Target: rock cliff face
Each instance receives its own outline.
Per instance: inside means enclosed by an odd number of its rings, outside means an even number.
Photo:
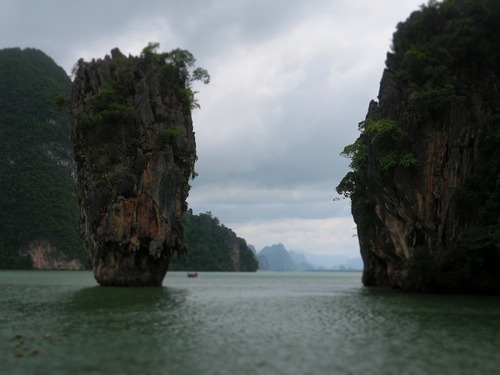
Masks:
[[[125,57],[117,48],[109,56],[92,62],[79,62],[74,81],[72,94],[73,140],[78,171],[78,194],[80,209],[80,229],[90,256],[96,279],[101,285],[134,286],[160,286],[173,253],[184,253],[182,217],[185,210],[189,186],[188,182],[193,173],[195,158],[195,141],[191,117],[192,95],[185,77],[186,70],[182,63],[165,63],[165,58],[150,52],[137,57]]]
[[[499,162],[500,94],[500,55],[497,51],[500,16],[500,7],[489,1],[463,2],[450,0],[424,7],[399,26],[394,36],[394,51],[388,55],[377,102],[370,103],[366,120],[360,124],[361,136],[343,152],[351,157],[353,170],[344,179],[337,190],[351,197],[353,215],[357,224],[360,247],[364,262],[363,281],[365,285],[387,285],[407,290],[500,293],[500,224],[500,166]]]

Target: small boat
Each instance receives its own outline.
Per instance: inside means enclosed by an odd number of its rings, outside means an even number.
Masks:
[[[188,278],[194,278],[198,277],[198,273],[196,272],[188,272],[187,274]]]

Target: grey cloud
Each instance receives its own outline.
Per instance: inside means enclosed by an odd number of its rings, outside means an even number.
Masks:
[[[246,238],[250,243],[272,238],[265,227],[275,228],[279,219],[280,230],[294,240],[294,249],[328,248],[324,241],[335,241],[335,236],[324,232],[332,222],[339,226],[331,233],[352,233],[348,201],[333,202],[334,188],[347,171],[348,161],[339,155],[343,146],[356,140],[358,122],[363,120],[369,101],[376,96],[385,56],[395,26],[420,5],[423,0],[307,0],[190,0],[153,0],[142,2],[131,0],[3,0],[0,16],[0,47],[33,47],[41,49],[67,70],[81,57],[88,59],[102,57],[116,46],[126,53],[138,53],[150,41],[159,42],[164,50],[180,47],[192,51],[199,64],[212,74],[210,86],[196,86],[201,109],[193,114],[199,159],[196,168],[200,176],[193,181],[189,202],[194,211],[211,211],[224,223],[233,224],[256,238]],[[300,244],[301,235],[293,235],[301,226],[312,231],[306,243]]]

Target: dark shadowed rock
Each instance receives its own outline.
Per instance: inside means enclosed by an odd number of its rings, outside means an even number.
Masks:
[[[186,66],[172,62],[166,64],[164,57],[150,52],[139,57],[125,57],[118,49],[114,49],[110,56],[90,62],[80,61],[74,78],[72,95],[73,137],[75,156],[78,166],[78,195],[80,207],[80,229],[90,256],[96,279],[102,285],[135,286],[160,286],[172,255],[184,252],[182,218],[190,186],[188,182],[193,173],[195,158],[195,140],[191,118],[192,94],[186,76]]]

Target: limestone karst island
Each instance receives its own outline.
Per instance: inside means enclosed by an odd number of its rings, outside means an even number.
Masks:
[[[415,12],[403,23],[399,24],[393,38],[392,51],[388,54],[377,101],[371,101],[366,119],[359,124],[360,137],[344,149],[343,154],[351,159],[351,170],[338,185],[337,191],[352,199],[352,213],[356,222],[361,253],[364,261],[363,284],[370,286],[390,286],[406,290],[440,292],[500,293],[500,19],[500,1],[445,1],[431,4]]]
[[[111,50],[111,56],[87,63],[80,61],[76,70],[71,100],[73,123],[72,136],[77,164],[78,196],[80,211],[80,227],[97,281],[102,285],[136,286],[161,285],[172,255],[185,253],[182,218],[187,208],[186,201],[189,190],[189,179],[193,175],[196,153],[191,111],[196,105],[194,94],[190,87],[191,79],[209,80],[208,73],[200,68],[192,70],[194,58],[188,51],[178,50],[162,54],[156,52],[156,45],[149,45],[139,57],[126,57],[117,49]]]

